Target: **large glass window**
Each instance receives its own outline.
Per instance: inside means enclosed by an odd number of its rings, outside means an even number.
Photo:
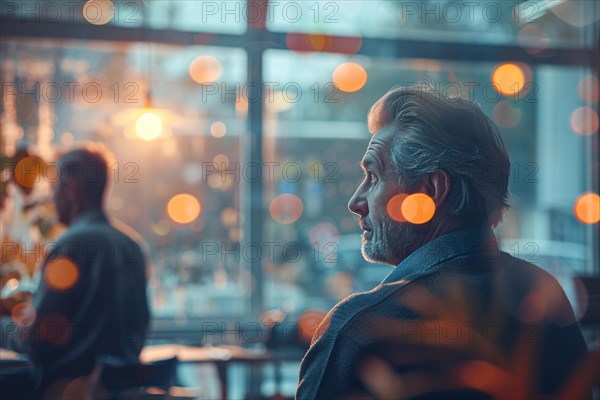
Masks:
[[[149,289],[153,317],[152,340],[184,341],[195,344],[260,342],[264,336],[244,333],[248,322],[266,334],[267,325],[283,321],[300,330],[296,339],[288,337],[285,345],[305,344],[324,311],[350,294],[371,289],[389,273],[390,266],[366,263],[360,253],[360,229],[346,205],[363,176],[358,164],[370,139],[366,118],[371,105],[392,87],[427,80],[444,95],[464,96],[476,101],[498,126],[511,158],[510,209],[495,232],[504,250],[546,269],[558,278],[579,317],[593,305],[593,294],[587,296],[580,276],[598,276],[598,152],[600,85],[598,40],[600,7],[597,1],[429,1],[289,1],[97,0],[68,2],[16,0],[0,2],[1,130],[2,250],[0,268],[0,297],[36,289],[35,273],[41,254],[35,244],[52,242],[60,234],[50,203],[50,176],[42,174],[33,182],[17,182],[8,168],[22,149],[48,164],[60,150],[82,141],[101,142],[116,155],[111,167],[112,192],[107,207],[111,215],[134,228],[144,240],[151,262]],[[265,395],[292,395],[297,384],[298,362],[265,371],[259,390]],[[243,366],[232,371],[232,398],[242,398],[255,377]],[[200,368],[184,366],[181,381],[196,383]],[[209,398],[220,391],[209,385],[204,387]],[[18,254],[4,252],[17,242]]]
[[[51,162],[55,150],[82,142],[101,142],[114,153],[115,159],[111,167],[112,191],[108,205],[109,213],[134,228],[145,240],[152,259],[150,286],[153,316],[170,318],[182,323],[191,318],[208,315],[240,315],[248,310],[244,296],[248,296],[248,272],[240,261],[241,218],[239,174],[225,172],[239,170],[241,138],[245,131],[247,105],[240,94],[245,80],[245,54],[242,50],[194,46],[182,47],[135,43],[125,46],[96,42],[70,42],[65,44],[47,41],[12,41],[3,43],[3,112],[7,139],[20,148],[46,149],[42,157]],[[16,205],[11,212],[19,214],[24,211]]]
[[[2,58],[2,156],[11,157],[22,146],[49,162],[56,150],[80,141],[100,141],[115,153],[109,212],[137,230],[146,241],[152,262],[150,286],[153,314],[173,336],[207,318],[259,321],[263,312],[275,309],[294,315],[313,308],[324,310],[351,293],[370,289],[389,272],[389,267],[364,263],[359,253],[358,224],[346,205],[362,176],[358,164],[370,137],[365,119],[370,106],[391,87],[427,80],[445,95],[466,96],[479,103],[498,125],[512,159],[510,186],[512,207],[496,231],[505,250],[548,269],[560,279],[571,299],[575,301],[574,275],[597,273],[597,226],[582,210],[597,197],[582,197],[588,192],[597,194],[598,74],[592,49],[597,43],[599,4],[589,1],[547,2],[483,2],[424,1],[269,2],[263,9],[254,2],[165,1],[79,2],[70,9],[55,9],[56,2],[5,2],[0,16],[14,31],[4,32],[0,47]],[[4,217],[3,230],[15,241],[39,240],[28,227],[41,228],[27,213],[29,199],[12,200],[13,217]],[[47,187],[34,201],[47,202]],[[14,186],[8,197],[23,197]],[[425,58],[418,48],[422,45],[431,50]],[[264,17],[265,27],[255,21]]]
[[[579,92],[590,78],[587,71],[579,68],[531,67],[525,64],[461,62],[415,59],[395,60],[320,54],[303,54],[273,50],[266,53],[265,80],[275,87],[272,99],[265,99],[265,159],[289,169],[264,189],[272,207],[282,195],[294,200],[295,208],[287,211],[296,218],[283,224],[270,221],[265,228],[270,239],[286,237],[298,240],[306,246],[303,261],[292,265],[273,267],[273,287],[283,288],[292,278],[297,288],[309,299],[320,298],[324,307],[354,291],[370,289],[389,272],[389,267],[370,265],[360,258],[357,220],[345,207],[361,178],[358,163],[370,138],[365,117],[372,103],[390,88],[390,84],[407,85],[421,80],[431,82],[442,94],[467,97],[477,102],[497,124],[511,157],[512,167],[509,187],[511,208],[496,232],[504,248],[512,254],[549,269],[561,279],[572,301],[576,301],[572,275],[591,273],[593,260],[588,248],[591,232],[573,216],[572,207],[578,196],[592,185],[592,175],[585,168],[591,161],[585,150],[589,137],[580,133],[590,127],[575,117],[586,105],[587,94]],[[502,82],[499,77],[503,70],[512,68],[522,73],[523,79],[516,87],[514,81]],[[564,82],[564,91],[560,97],[561,111],[548,111],[558,106],[550,79]],[[363,80],[355,78],[346,81],[339,71],[361,69]],[[302,64],[306,67],[300,70],[282,67]],[[324,257],[317,263],[311,259],[316,253]],[[326,246],[337,256],[327,258]],[[353,86],[360,87],[360,91],[348,92]],[[576,160],[567,155],[579,154]],[[567,176],[578,176],[576,181]]]

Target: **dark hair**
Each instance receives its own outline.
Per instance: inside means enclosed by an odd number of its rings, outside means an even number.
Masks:
[[[510,170],[510,161],[501,137],[495,125],[481,110],[477,104],[467,99],[446,97],[434,90],[430,84],[421,83],[406,87],[399,87],[391,89],[371,107],[368,117],[369,130],[374,133],[382,128],[393,128],[396,132],[390,150],[391,161],[400,182],[409,188],[418,182],[421,177],[438,169],[444,170],[451,179],[451,188],[445,204],[450,215],[465,226],[497,225],[501,219],[503,210],[508,208],[508,182]]]
[[[109,161],[112,157],[103,147],[93,144],[89,144],[84,147],[69,151],[61,155],[58,161],[61,172],[61,179],[73,179],[80,189],[81,194],[89,201],[100,204],[106,190],[109,171]]]

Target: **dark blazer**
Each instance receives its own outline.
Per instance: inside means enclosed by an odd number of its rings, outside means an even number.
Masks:
[[[149,324],[149,312],[146,290],[147,285],[145,257],[139,244],[131,238],[136,232],[125,233],[111,225],[103,213],[99,211],[81,214],[71,225],[65,234],[61,236],[47,256],[42,266],[40,286],[33,299],[33,323],[19,326],[12,338],[10,347],[28,354],[35,366],[41,374],[41,390],[60,379],[87,375],[91,373],[99,356],[103,354],[114,356],[128,362],[136,362],[144,343]]]
[[[499,382],[502,370],[515,375],[527,383],[527,397],[556,394],[588,351],[568,300],[556,280],[538,267],[500,251],[490,229],[469,229],[445,234],[421,247],[396,267],[382,283],[369,292],[352,295],[335,306],[322,321],[301,364],[300,380],[296,395],[300,399],[331,399],[369,392],[362,379],[373,357],[384,362],[401,383],[401,393],[393,396],[411,397],[423,393],[468,388],[481,389],[481,376],[469,381],[468,377],[489,370],[488,380]]]

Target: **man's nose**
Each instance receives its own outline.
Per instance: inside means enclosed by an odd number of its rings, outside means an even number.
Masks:
[[[352,212],[358,215],[364,216],[364,215],[368,214],[368,207],[366,199],[361,189],[362,184],[356,191],[349,201],[348,205],[348,209]]]

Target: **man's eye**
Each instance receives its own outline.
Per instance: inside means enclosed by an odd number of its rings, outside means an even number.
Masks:
[[[376,175],[370,171],[366,171],[365,173],[367,178],[370,182],[376,182],[378,179],[377,175]]]

